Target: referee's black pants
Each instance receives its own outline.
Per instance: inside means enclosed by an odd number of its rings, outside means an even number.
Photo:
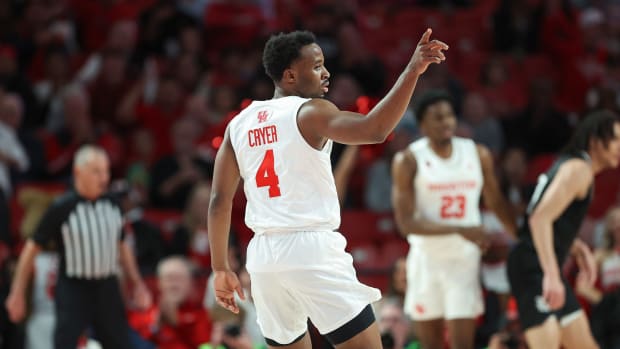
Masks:
[[[54,349],[67,349],[76,348],[79,338],[90,325],[95,333],[95,338],[99,340],[104,349],[131,349],[129,338],[129,332],[124,305],[121,295],[118,281],[115,276],[100,280],[85,280],[73,279],[63,276],[59,276],[55,292],[56,325],[54,335]]]

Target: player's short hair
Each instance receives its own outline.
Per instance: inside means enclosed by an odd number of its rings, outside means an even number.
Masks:
[[[275,83],[282,79],[284,70],[290,67],[293,62],[298,59],[300,55],[300,51],[302,47],[317,42],[314,34],[308,31],[296,31],[288,33],[281,33],[271,36],[265,45],[263,53],[263,65],[267,74]]]
[[[605,146],[614,138],[614,123],[620,123],[618,115],[610,111],[603,110],[601,111],[596,111],[589,114],[580,122],[567,146],[563,149],[563,153],[577,155],[582,152],[587,152],[590,147],[590,141],[593,139],[601,140]]]
[[[415,109],[415,118],[419,124],[423,119],[424,114],[429,107],[439,102],[445,101],[449,103],[454,109],[454,103],[451,95],[447,91],[443,90],[430,90],[422,94]]]

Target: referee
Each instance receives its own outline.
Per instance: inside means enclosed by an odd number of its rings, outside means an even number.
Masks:
[[[93,327],[96,337],[106,349],[130,349],[128,326],[117,277],[119,261],[133,285],[135,301],[139,307],[148,307],[152,299],[139,274],[134,257],[129,247],[123,240],[123,218],[119,206],[111,196],[105,193],[109,182],[109,161],[103,149],[89,145],[79,148],[74,159],[74,189],[70,190],[54,201],[43,217],[32,238],[28,240],[20,256],[9,296],[6,305],[11,321],[18,322],[24,319],[26,307],[25,290],[33,270],[33,261],[37,253],[50,241],[54,241],[59,248],[60,262],[58,279],[55,292],[56,324],[54,335],[54,349],[76,348],[78,339],[89,325]]]

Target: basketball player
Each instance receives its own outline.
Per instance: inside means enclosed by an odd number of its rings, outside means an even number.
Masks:
[[[595,280],[597,272],[593,256],[588,247],[576,237],[591,201],[593,177],[604,169],[617,167],[620,161],[620,118],[609,112],[598,112],[590,115],[579,125],[572,139],[561,155],[546,173],[540,176],[526,213],[525,222],[519,233],[521,240],[508,257],[508,274],[513,294],[516,298],[521,322],[528,346],[533,349],[576,348],[585,349],[598,347],[591,334],[587,318],[581,309],[574,293],[561,273],[561,267],[569,254],[574,255],[581,270],[592,284]]]
[[[312,33],[296,32],[272,36],[266,44],[263,55],[263,65],[275,84],[274,98],[266,101],[254,101],[228,125],[222,145],[216,157],[212,195],[209,211],[209,232],[216,299],[219,304],[234,312],[239,311],[233,296],[235,291],[244,298],[237,276],[227,266],[227,245],[232,202],[239,180],[243,178],[247,204],[245,222],[256,233],[248,246],[247,263],[259,326],[270,348],[312,348],[306,326],[308,317],[336,348],[381,348],[379,332],[370,304],[380,298],[380,292],[359,282],[356,277],[351,256],[344,251],[346,240],[336,230],[340,223],[338,198],[330,163],[332,141],[348,144],[378,143],[384,141],[404,114],[418,79],[431,63],[439,63],[445,59],[446,44],[436,40],[430,41],[431,29],[422,36],[410,61],[391,90],[367,115],[341,111],[332,103],[322,98],[328,91],[330,74],[324,65],[324,57]]]
[[[410,249],[407,261],[407,289],[405,297],[405,311],[414,321],[414,329],[424,349],[443,348],[444,320],[450,334],[451,349],[474,348],[475,318],[483,312],[483,304],[479,280],[479,270],[481,250],[486,245],[486,236],[482,229],[479,205],[481,193],[486,207],[493,210],[508,231],[513,234],[516,228],[508,205],[501,193],[495,176],[491,152],[486,147],[475,144],[472,140],[455,137],[456,119],[450,96],[444,91],[430,91],[422,96],[415,114],[421,130],[426,136],[395,155],[392,166],[393,183],[392,197],[396,220],[401,233],[408,238]]]

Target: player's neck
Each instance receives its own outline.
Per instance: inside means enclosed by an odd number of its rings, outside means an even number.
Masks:
[[[453,148],[452,145],[451,138],[450,140],[439,142],[430,141],[430,146],[434,153],[441,158],[447,159],[451,157]]]
[[[291,96],[296,94],[289,91],[287,91],[276,85],[274,90],[274,94],[272,99],[274,99]]]
[[[596,175],[600,172],[604,170],[606,167],[604,164],[604,162],[601,158],[600,154],[599,154],[595,152],[590,152],[585,152],[588,158],[588,161],[592,169],[593,174]]]

